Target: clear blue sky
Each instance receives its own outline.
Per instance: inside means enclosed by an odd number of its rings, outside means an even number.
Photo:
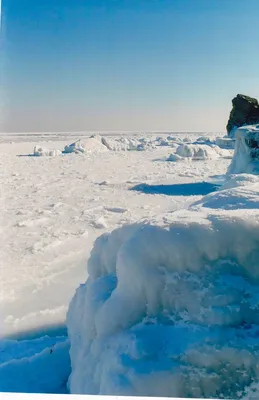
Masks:
[[[259,29],[258,24],[259,0],[2,0],[2,27],[4,94],[3,99],[4,123],[1,129],[9,132],[30,131],[140,130],[204,131],[224,131],[231,105],[231,99],[239,92],[259,98]]]

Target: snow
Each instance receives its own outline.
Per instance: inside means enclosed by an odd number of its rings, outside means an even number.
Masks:
[[[230,397],[234,382],[242,396],[246,385],[250,385],[252,375],[257,381],[256,344],[257,327],[256,306],[257,277],[256,272],[258,225],[257,199],[258,195],[257,176],[248,174],[227,176],[221,189],[216,191],[217,183],[227,172],[232,152],[215,148],[213,135],[209,147],[216,155],[193,162],[191,158],[180,158],[179,163],[166,161],[180,143],[194,145],[202,134],[143,134],[124,137],[119,135],[73,136],[69,134],[13,137],[10,145],[10,138],[2,137],[0,145],[2,226],[1,271],[2,286],[0,312],[1,320],[0,391],[14,391],[60,393],[121,394],[184,396],[219,396],[218,388]],[[27,157],[33,147],[62,150],[69,143],[78,143],[73,148],[82,147],[86,151],[80,156],[68,152],[61,157]],[[239,321],[247,317],[254,326],[243,328]],[[103,139],[118,146],[116,151],[107,148]],[[226,196],[221,205],[216,201],[219,194]],[[65,331],[66,313],[68,326],[69,341]],[[227,374],[220,368],[225,363]],[[247,375],[242,374],[245,365]],[[216,203],[209,207],[209,201]]]
[[[255,175],[247,174],[237,174],[228,176],[225,182],[217,192],[209,194],[200,200],[194,203],[192,207],[195,209],[197,207],[203,207],[217,209],[233,210],[242,209],[255,209],[259,208],[259,177]]]
[[[259,208],[259,183],[256,184],[248,185],[247,186],[243,185],[223,190],[218,191],[217,193],[213,193],[209,194],[199,201],[194,203],[193,206],[194,208],[198,207],[196,206],[216,209],[233,210],[242,210],[255,209]]]
[[[246,173],[257,174],[259,170],[259,125],[251,125],[243,127],[237,129],[235,133],[235,138],[236,142],[235,151],[232,162],[227,173],[231,174]]]
[[[226,189],[233,188],[240,186],[246,186],[250,184],[257,183],[259,183],[259,177],[255,175],[249,174],[244,174],[246,173],[242,174],[234,174],[229,176],[224,184],[223,183],[222,189]]]
[[[10,144],[10,138],[2,138],[4,142],[0,144],[1,184],[2,230],[2,255],[3,265],[1,269],[2,297],[0,308],[0,332],[2,336],[18,334],[47,326],[64,324],[68,304],[77,286],[88,278],[85,264],[94,241],[101,234],[126,224],[142,220],[150,220],[152,216],[178,210],[202,196],[192,191],[186,195],[186,188],[178,187],[176,195],[153,195],[131,190],[137,184],[164,185],[170,186],[204,181],[215,173],[225,174],[230,160],[206,160],[199,163],[170,163],[165,161],[173,150],[170,146],[159,146],[151,151],[105,151],[101,153],[97,150],[77,156],[73,153],[58,157],[27,157],[35,146],[57,150],[63,149],[70,141],[70,137],[57,141],[55,136],[53,141],[45,137],[44,141],[32,142],[32,138],[23,136]],[[95,143],[96,138],[82,137],[81,143]],[[155,142],[158,135],[147,135],[146,140]],[[138,141],[143,141],[143,136],[137,136]],[[179,135],[176,140],[180,141],[183,135]],[[191,140],[195,141],[197,136],[193,135]]]

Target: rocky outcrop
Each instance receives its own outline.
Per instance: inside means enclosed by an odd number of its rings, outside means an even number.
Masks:
[[[243,95],[239,93],[232,101],[233,108],[231,110],[228,122],[227,127],[228,136],[232,136],[234,129],[246,125],[251,125],[259,123],[259,104],[257,100],[248,96]]]

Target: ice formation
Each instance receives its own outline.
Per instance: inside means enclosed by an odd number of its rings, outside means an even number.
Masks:
[[[61,155],[63,153],[59,150],[51,149],[45,149],[39,146],[35,146],[34,149],[33,155],[38,157],[41,156],[46,156],[53,157]]]
[[[227,173],[232,174],[245,173],[258,174],[259,170],[259,125],[252,125],[243,127],[237,129],[235,135],[236,143],[235,150],[232,162]]]
[[[70,393],[151,396],[254,399],[258,397],[259,368],[258,364],[259,340],[259,322],[258,311],[259,273],[258,269],[259,247],[259,181],[257,176],[246,173],[227,176],[227,180],[219,190],[206,196],[190,206],[189,210],[178,211],[162,223],[128,225],[97,238],[88,263],[89,279],[79,287],[70,305],[67,317],[68,330],[71,343],[72,372],[69,381]],[[235,155],[230,170],[255,172],[257,164],[257,126],[238,129]],[[216,147],[182,144],[172,156],[174,162],[182,157],[203,158],[220,153]]]
[[[167,158],[167,161],[177,162],[180,161],[185,160],[185,158],[180,156],[180,155],[173,153]]]
[[[198,137],[194,143],[194,144],[198,144],[209,145],[209,146],[211,145],[215,145],[215,138],[210,136],[201,136],[199,137]]]
[[[114,138],[106,137],[102,137],[101,140],[102,142],[109,150],[114,151],[144,151],[150,149],[155,149],[156,145],[153,141],[146,138],[132,138],[124,137]]]
[[[97,135],[88,138],[83,141],[79,140],[69,145],[66,145],[64,149],[63,153],[76,153],[97,152],[102,152],[107,151],[107,147],[102,143],[101,138],[101,137]]]
[[[84,153],[85,151],[85,147],[83,143],[79,140],[71,144],[65,146],[64,150],[62,151],[65,153]]]
[[[177,147],[176,151],[176,155],[177,155],[181,157],[191,158],[195,160],[214,159],[218,157],[223,155],[224,150],[220,149],[219,147],[215,145],[193,144],[182,144]]]
[[[97,238],[88,263],[89,280],[79,287],[70,305],[67,317],[68,330],[71,343],[72,372],[69,382],[70,393],[94,394],[218,398],[241,398],[258,380],[259,323],[258,310],[259,274],[258,268],[259,248],[259,212],[250,195],[251,205],[249,210],[231,210],[231,189],[224,189],[228,194],[224,200],[225,207],[216,206],[209,210],[201,205],[175,213],[173,222],[162,225],[129,225]],[[216,199],[220,191],[210,195]]]

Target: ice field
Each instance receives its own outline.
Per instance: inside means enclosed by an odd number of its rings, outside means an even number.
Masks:
[[[241,132],[233,162],[234,149],[217,147],[216,134],[143,134],[82,136],[62,135],[26,135],[2,136],[0,142],[2,255],[1,284],[0,391],[10,391],[157,396],[213,397],[244,398],[248,389],[252,393],[258,379],[257,353],[258,347],[257,287],[259,276],[257,272],[259,205],[259,181]]]

